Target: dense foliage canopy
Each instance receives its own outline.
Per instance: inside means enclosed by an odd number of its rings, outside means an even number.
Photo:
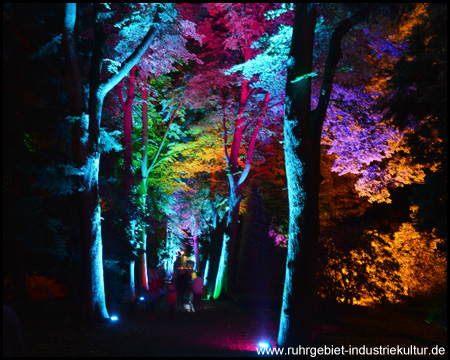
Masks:
[[[33,276],[55,296],[77,296],[83,291],[77,275],[83,267],[81,195],[97,180],[98,230],[103,246],[107,301],[115,301],[116,287],[136,280],[136,292],[148,284],[147,268],[163,267],[171,276],[183,252],[188,253],[197,271],[208,272],[208,295],[213,295],[216,274],[222,272],[229,291],[258,292],[281,299],[289,224],[283,126],[287,71],[292,64],[289,52],[293,35],[294,5],[269,3],[78,4],[72,13],[55,4],[17,4],[3,4],[3,213],[4,293],[19,300],[38,292],[29,282]],[[322,299],[350,303],[399,302],[411,297],[437,294],[446,287],[447,187],[447,73],[446,4],[397,4],[375,6],[341,39],[342,58],[337,65],[320,141],[320,166],[318,288]],[[292,85],[311,81],[311,109],[317,109],[323,95],[330,39],[339,25],[358,16],[364,4],[319,4],[311,72],[293,79]],[[92,121],[96,112],[98,129]]]

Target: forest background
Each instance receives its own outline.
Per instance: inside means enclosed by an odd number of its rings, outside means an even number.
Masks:
[[[169,274],[187,253],[207,279],[207,292],[211,299],[240,292],[282,300],[289,226],[289,211],[283,134],[286,81],[294,17],[291,4],[80,4],[74,7],[43,4],[4,4],[3,40],[3,296],[15,301],[44,300],[68,296],[82,306],[85,320],[107,315],[125,283],[137,294],[148,289],[148,268],[163,267]],[[355,304],[394,303],[446,296],[447,145],[446,4],[403,4],[392,6],[379,4],[342,39],[342,58],[337,67],[320,141],[320,181],[319,200],[320,234],[317,258],[317,292],[321,301]],[[311,80],[311,108],[316,107],[321,96],[330,39],[339,25],[364,9],[363,5],[319,4],[314,42],[313,71],[293,81]]]

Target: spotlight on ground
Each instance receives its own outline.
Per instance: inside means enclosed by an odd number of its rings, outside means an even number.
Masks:
[[[110,320],[114,322],[118,320],[118,316],[114,315],[110,317]]]
[[[261,349],[266,349],[271,347],[269,342],[265,340],[258,342],[258,348]]]

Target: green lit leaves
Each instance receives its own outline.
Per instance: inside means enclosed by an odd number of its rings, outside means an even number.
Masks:
[[[313,71],[313,72],[308,73],[300,76],[291,81],[291,83],[295,83],[300,81],[305,80],[309,78],[312,78],[318,75],[317,72]]]
[[[34,146],[33,136],[37,135],[36,134],[32,134],[26,133],[24,135],[24,143],[27,148],[29,152],[33,152],[36,151],[35,144]]]

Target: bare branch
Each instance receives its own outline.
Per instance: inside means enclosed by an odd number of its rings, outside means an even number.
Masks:
[[[222,101],[223,119],[224,140],[224,151],[228,166],[230,163],[230,159],[228,153],[228,146],[227,141],[228,143],[227,131],[226,124],[225,105],[225,100],[223,95],[222,88],[219,89]]]
[[[330,40],[330,46],[325,65],[324,75],[317,107],[312,113],[312,133],[314,137],[321,137],[322,126],[326,113],[328,107],[337,66],[342,57],[341,44],[342,40],[355,25],[367,18],[371,4],[369,4],[348,19],[342,21],[335,29]]]
[[[136,48],[132,54],[126,59],[118,70],[118,72],[113,74],[101,83],[101,88],[105,94],[107,93],[123,79],[128,73],[136,64],[140,59],[154,39],[160,27],[161,20],[159,14],[160,9],[157,9],[154,18],[153,23],[145,36],[141,42]]]
[[[254,150],[256,143],[257,136],[263,120],[267,112],[267,105],[270,99],[270,94],[268,91],[265,96],[263,108],[258,118],[257,123],[253,131],[252,135],[248,149],[246,161],[245,165],[238,182],[237,186],[241,185],[246,179],[249,173],[252,163],[253,158]]]
[[[146,176],[148,176],[151,171],[152,170],[156,167],[158,158],[160,154],[164,144],[167,137],[168,132],[177,112],[184,102],[182,100],[178,105],[176,109],[174,111],[169,121],[165,132],[162,140],[158,149],[157,153],[154,158],[150,167],[148,168]]]

